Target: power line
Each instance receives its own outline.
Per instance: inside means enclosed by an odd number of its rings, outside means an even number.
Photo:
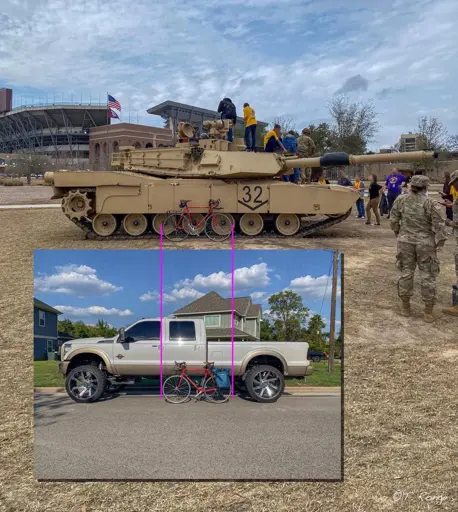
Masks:
[[[326,251],[331,253],[331,258],[328,272],[328,276],[325,289],[322,300],[322,302],[320,310],[320,316],[322,315],[322,311],[324,303],[324,300],[326,296],[327,290],[329,284],[329,280],[331,276],[333,263],[333,257],[334,251]]]

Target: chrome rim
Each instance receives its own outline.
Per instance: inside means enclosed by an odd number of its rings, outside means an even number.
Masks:
[[[258,397],[263,398],[273,398],[281,392],[281,379],[274,372],[270,371],[263,371],[258,373],[254,376],[253,383],[253,388],[254,392]]]
[[[94,396],[97,390],[99,384],[97,378],[92,372],[86,370],[84,371],[75,372],[69,381],[69,387],[70,391],[75,397],[80,398],[88,399]]]

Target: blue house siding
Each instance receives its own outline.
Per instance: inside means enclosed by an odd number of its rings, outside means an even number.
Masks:
[[[48,359],[48,344],[49,346],[49,351],[54,351],[58,349],[58,316],[59,312],[53,308],[42,302],[35,299],[34,302],[34,360],[44,360]]]

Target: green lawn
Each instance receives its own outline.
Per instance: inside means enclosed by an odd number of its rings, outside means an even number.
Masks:
[[[319,363],[311,363],[314,369],[313,374],[305,379],[286,378],[286,386],[341,386],[341,364],[335,364],[334,372],[331,375],[327,370],[327,362],[321,362]],[[64,378],[58,371],[58,361],[34,361],[34,387],[64,387]],[[151,379],[143,379],[142,385],[149,386],[158,386],[160,381]]]

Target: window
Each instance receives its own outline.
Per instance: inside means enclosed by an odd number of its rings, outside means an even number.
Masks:
[[[170,341],[189,341],[196,340],[195,327],[195,323],[192,321],[170,321]]]
[[[208,315],[210,316],[205,316],[205,326],[208,327],[220,327],[221,322],[221,318],[220,315]]]
[[[125,331],[125,342],[134,342],[144,340],[160,340],[160,321],[143,321],[145,322],[140,322]]]
[[[45,327],[45,312],[40,310],[39,311],[39,326],[41,327]]]
[[[54,352],[54,341],[52,340],[47,340],[47,352],[49,353]]]

